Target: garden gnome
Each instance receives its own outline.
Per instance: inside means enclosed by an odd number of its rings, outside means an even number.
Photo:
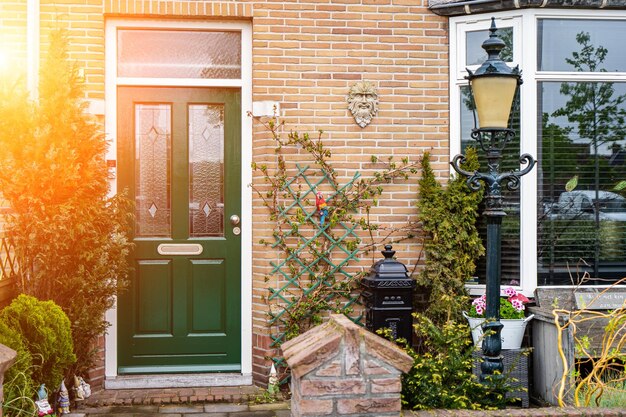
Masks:
[[[74,378],[74,385],[72,389],[73,389],[74,393],[74,399],[77,401],[81,401],[85,399],[85,395],[84,390],[81,384],[79,377],[75,375]]]
[[[91,395],[91,391],[90,384],[87,383],[83,378],[79,376],[78,379],[81,387],[83,391],[84,397],[85,399],[90,397]]]
[[[38,390],[38,399],[35,403],[37,407],[37,412],[39,417],[43,417],[44,416],[53,414],[54,412],[48,401],[47,396],[48,398],[47,392],[45,388],[45,384],[41,384]]]
[[[68,391],[64,382],[62,380],[58,395],[58,401],[57,406],[59,414],[70,414],[70,404]]]
[[[267,388],[268,393],[272,395],[276,395],[278,392],[278,382],[277,371],[276,371],[274,363],[272,363],[271,369],[270,371],[268,385],[268,390]]]
[[[326,201],[323,196],[321,192],[316,192],[316,206],[318,214],[320,217],[320,225],[324,227],[325,220],[328,215],[328,209]]]

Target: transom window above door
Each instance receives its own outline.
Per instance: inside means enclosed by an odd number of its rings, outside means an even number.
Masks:
[[[119,29],[117,33],[117,75],[121,77],[176,78],[199,79],[241,79],[241,32],[235,31],[164,30],[138,29]]]

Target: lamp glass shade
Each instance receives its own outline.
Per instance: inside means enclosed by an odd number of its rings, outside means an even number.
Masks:
[[[480,128],[507,128],[510,113],[518,82],[517,77],[499,76],[482,76],[471,79],[471,86],[478,117],[478,123]]]

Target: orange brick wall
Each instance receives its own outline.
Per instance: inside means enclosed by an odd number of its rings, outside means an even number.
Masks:
[[[26,0],[3,0],[0,4],[0,82],[3,83],[9,80],[21,80],[25,83],[26,71]]]
[[[333,151],[333,162],[344,182],[359,170],[365,177],[378,167],[370,163],[370,155],[393,156],[397,160],[407,155],[414,162],[428,149],[435,157],[434,167],[443,178],[448,173],[448,56],[447,19],[428,12],[426,0],[380,0],[222,1],[41,0],[41,37],[44,51],[49,29],[58,25],[69,29],[72,59],[84,68],[88,98],[104,99],[104,18],[109,17],[139,17],[189,19],[237,19],[251,22],[253,30],[253,101],[269,100],[279,102],[283,119],[289,129],[312,132],[324,129],[323,141]],[[267,324],[267,276],[270,261],[278,257],[257,242],[262,238],[271,238],[272,225],[257,199],[253,204],[253,338],[255,379],[261,380],[267,377],[267,362],[264,357],[270,354]],[[409,221],[417,221],[415,202],[418,180],[414,178],[388,186],[379,206],[372,211],[372,220],[384,226],[402,225]],[[364,128],[357,126],[347,108],[346,96],[351,85],[359,80],[373,81],[378,87],[379,111],[372,124]],[[18,42],[23,27],[4,16],[7,10],[24,8],[25,0],[5,0],[0,6],[1,36],[11,36],[11,42]],[[256,125],[253,138],[253,158],[256,162],[275,163],[274,148],[265,131]],[[408,264],[410,271],[418,261],[421,245],[417,239],[395,247],[399,259]],[[368,255],[357,269],[369,268],[373,259]],[[255,176],[254,183],[260,185],[260,178]]]

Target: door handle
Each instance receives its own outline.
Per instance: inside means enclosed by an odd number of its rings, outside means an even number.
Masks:
[[[240,224],[240,218],[238,215],[234,214],[230,216],[230,222],[232,226],[236,226]]]

